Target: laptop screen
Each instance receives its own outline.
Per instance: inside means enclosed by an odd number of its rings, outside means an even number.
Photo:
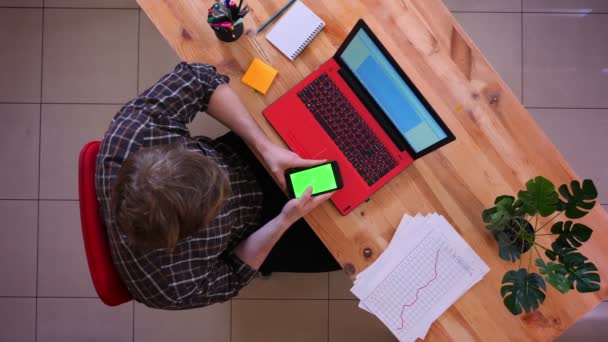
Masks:
[[[351,41],[338,56],[367,91],[411,147],[417,153],[439,142],[447,137],[446,133],[440,126],[431,114],[425,107],[416,94],[395,69],[375,43],[363,29],[359,29]]]

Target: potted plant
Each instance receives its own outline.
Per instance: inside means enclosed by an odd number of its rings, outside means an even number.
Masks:
[[[600,290],[600,277],[594,264],[577,249],[592,236],[592,229],[583,224],[572,221],[583,217],[594,207],[597,191],[592,181],[586,178],[581,185],[578,181],[571,181],[570,188],[565,184],[559,187],[559,195],[552,182],[540,176],[526,182],[526,190],[519,191],[517,198],[505,195],[497,197],[493,207],[483,211],[482,218],[498,243],[498,254],[502,259],[513,263],[519,260],[518,270],[507,271],[502,280],[501,294],[504,304],[513,315],[520,315],[524,311],[528,313],[537,309],[545,300],[546,282],[562,293],[575,289],[580,292],[594,292]],[[556,237],[549,247],[538,240],[542,236]],[[537,255],[535,262],[540,274],[531,271],[533,255]],[[521,267],[525,252],[529,254],[526,268]],[[548,227],[551,222],[550,232],[543,232],[543,228]],[[554,222],[561,215],[565,216],[565,220]],[[539,225],[539,216],[547,219]]]

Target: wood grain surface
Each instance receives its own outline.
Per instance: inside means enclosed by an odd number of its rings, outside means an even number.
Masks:
[[[263,38],[272,26],[257,36],[251,33],[284,4],[283,0],[249,0],[251,11],[244,21],[246,33],[237,42],[220,43],[206,23],[207,11],[214,0],[138,0],[141,7],[182,59],[191,62],[204,62],[216,65],[221,72],[232,77],[231,83],[266,134],[274,141],[284,144],[261,114],[262,110],[331,56],[360,17],[365,20],[455,134],[456,141],[418,160],[349,215],[341,216],[331,203],[327,203],[308,216],[307,220],[351,277],[367,267],[387,246],[403,214],[438,212],[446,218],[491,268],[490,273],[435,322],[427,336],[430,341],[454,340],[463,341],[552,340],[608,295],[608,216],[599,204],[581,221],[595,230],[591,240],[581,249],[600,269],[602,287],[599,292],[584,295],[573,291],[563,296],[549,286],[544,306],[535,313],[514,317],[503,305],[499,290],[502,277],[507,270],[517,268],[517,264],[509,264],[498,257],[496,243],[481,221],[481,210],[492,205],[496,195],[517,193],[528,179],[541,174],[558,185],[578,178],[568,163],[510,90],[440,0],[410,0],[396,1],[362,0],[302,1],[326,22],[327,26],[293,63]],[[254,56],[279,69],[277,78],[265,96],[255,92],[239,81]]]

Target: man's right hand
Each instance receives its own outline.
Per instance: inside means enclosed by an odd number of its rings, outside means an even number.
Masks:
[[[236,256],[253,268],[257,270],[261,266],[268,254],[283,234],[293,223],[307,214],[312,210],[325,201],[330,198],[333,193],[329,193],[318,196],[311,196],[312,188],[309,187],[305,192],[302,197],[288,201],[279,215],[267,223],[240,243],[234,250]]]
[[[280,215],[282,215],[284,220],[290,225],[291,225],[314,209],[319,205],[329,199],[335,192],[332,192],[317,196],[312,196],[312,188],[308,187],[304,193],[300,198],[293,199],[287,202],[283,208]]]

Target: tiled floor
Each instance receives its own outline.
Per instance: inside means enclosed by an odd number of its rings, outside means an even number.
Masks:
[[[356,307],[356,302],[348,290],[350,281],[340,272],[309,275],[276,274],[269,280],[256,280],[235,299],[224,304],[183,312],[164,312],[131,303],[115,308],[106,307],[97,299],[89,278],[80,235],[76,182],[76,161],[79,148],[86,141],[100,138],[111,117],[124,102],[150,85],[177,62],[177,58],[133,0],[43,0],[22,0],[0,0],[0,223],[0,341],[254,341],[394,341],[392,337],[379,322]],[[608,161],[603,156],[608,136],[608,0],[445,0],[448,5],[502,76],[582,177],[593,178],[599,187],[602,202],[608,210]],[[584,322],[568,332],[563,339],[592,338],[580,332],[592,330],[606,337],[606,305],[588,315]],[[207,117],[200,116],[192,125],[193,133],[217,136],[227,129]]]

